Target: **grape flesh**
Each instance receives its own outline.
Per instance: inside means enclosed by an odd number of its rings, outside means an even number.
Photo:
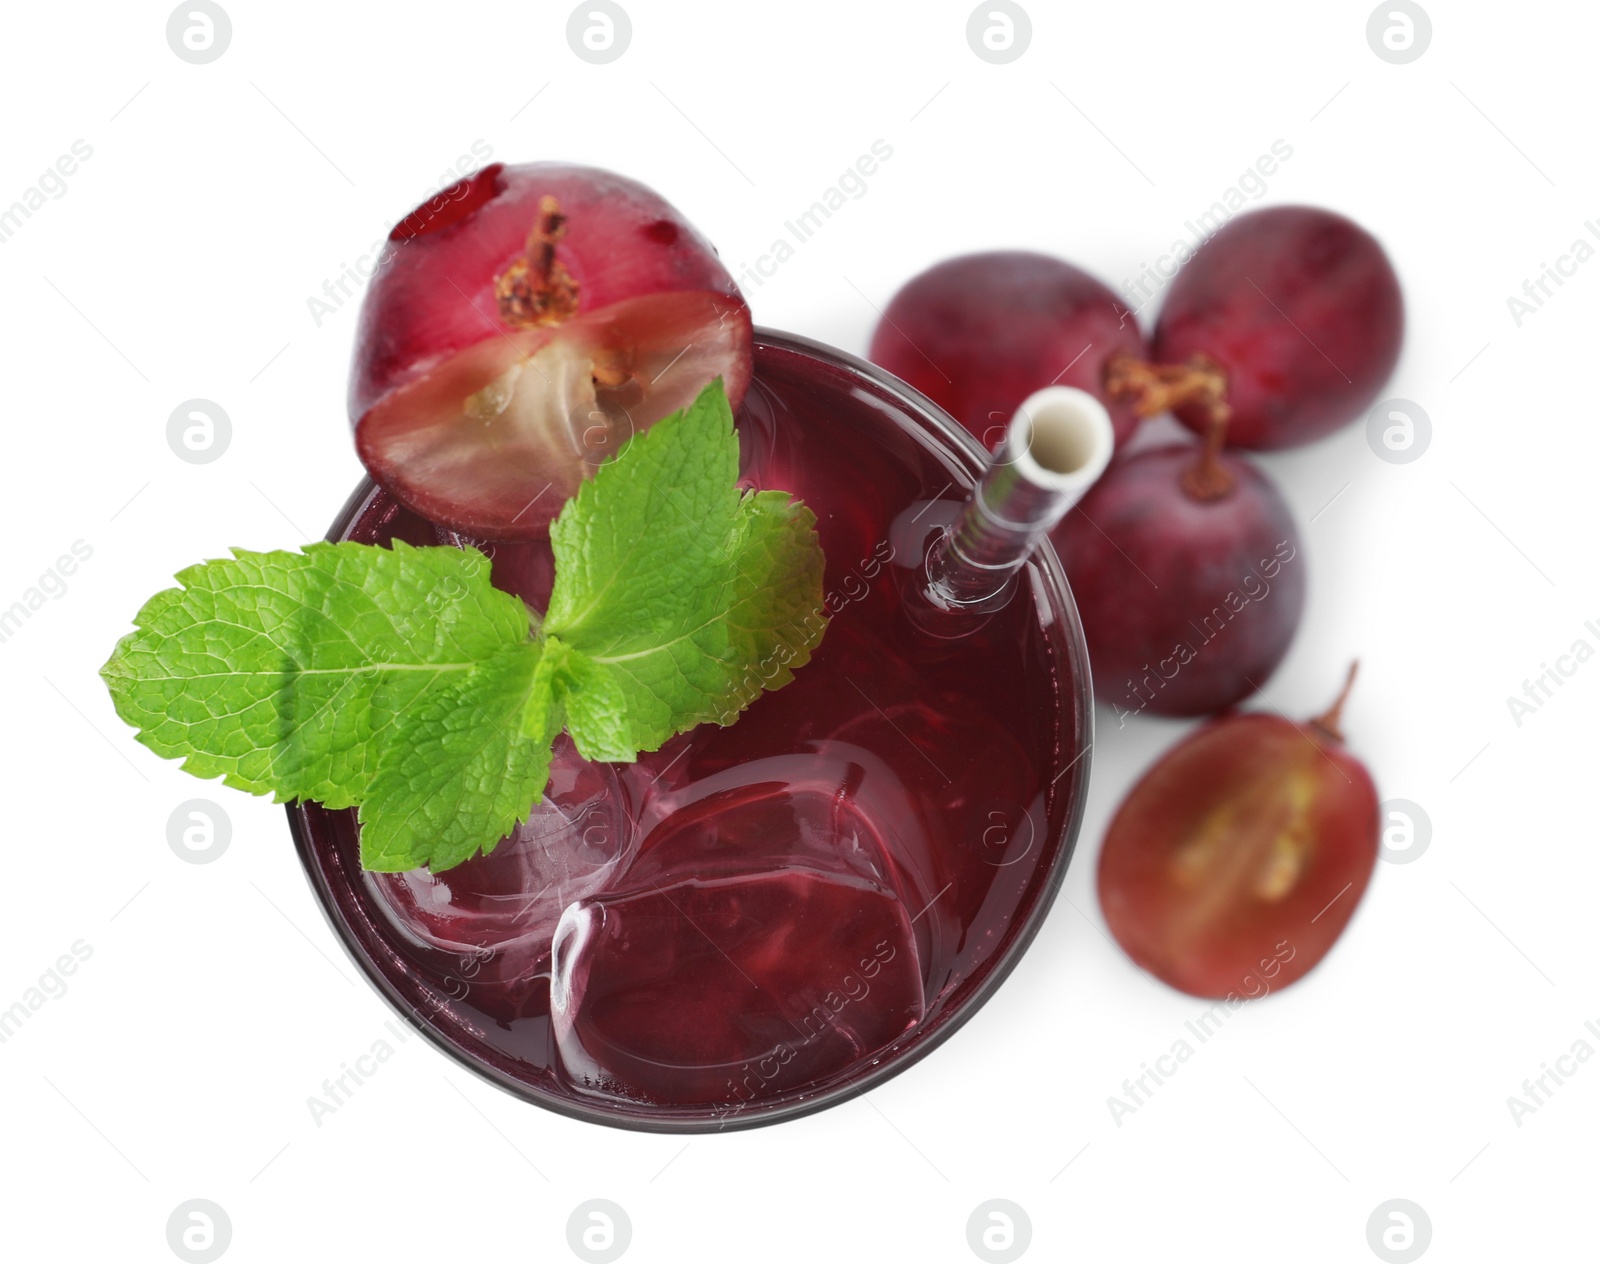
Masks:
[[[1135,963],[1180,991],[1203,997],[1252,999],[1300,979],[1328,954],[1354,913],[1376,865],[1379,829],[1378,797],[1371,775],[1325,722],[1297,724],[1275,715],[1246,713],[1212,721],[1170,750],[1132,789],[1110,824],[1099,862],[1098,891],[1109,930]]]

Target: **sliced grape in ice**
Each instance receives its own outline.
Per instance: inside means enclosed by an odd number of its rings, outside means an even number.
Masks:
[[[863,879],[802,868],[686,881],[620,896],[605,894],[569,907],[556,934],[551,992],[552,1028],[566,1077],[581,1092],[665,1104],[710,1105],[731,1113],[750,1102],[828,1080],[882,1049],[922,1018],[923,994],[908,912],[896,895]]]
[[[479,959],[494,953],[493,976],[503,979],[538,971],[564,907],[602,888],[635,852],[635,835],[614,770],[609,765],[585,762],[564,734],[555,743],[549,784],[541,801],[531,806],[528,819],[487,853],[438,874],[421,868],[403,873],[365,875],[390,920],[402,933],[430,947],[472,954]]]

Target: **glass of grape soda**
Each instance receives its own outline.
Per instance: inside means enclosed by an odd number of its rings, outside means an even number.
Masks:
[[[712,1131],[788,1119],[860,1094],[925,1055],[983,1006],[1028,947],[1060,886],[1079,826],[1089,769],[1091,690],[1078,614],[1053,551],[1033,545],[1110,454],[1109,420],[1024,412],[992,457],[931,402],[884,372],[816,342],[758,329],[753,383],[737,415],[743,486],[792,492],[812,509],[826,560],[823,640],[789,685],[768,693],[752,678],[749,707],[729,725],[701,724],[631,764],[587,763],[559,737],[549,787],[524,824],[489,853],[438,874],[363,872],[355,811],[292,803],[288,814],[304,867],[335,931],[374,986],[426,1037],[465,1066],[521,1098],[584,1120],[657,1131]],[[356,491],[329,534],[335,540],[476,546],[491,557],[495,584],[543,611],[554,571],[547,541],[489,542],[460,536],[423,519],[368,482]]]

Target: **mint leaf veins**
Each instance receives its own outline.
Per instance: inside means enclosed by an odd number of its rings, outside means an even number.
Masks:
[[[549,610],[537,626],[521,601],[490,586],[488,559],[472,549],[321,543],[293,552],[245,553],[189,568],[144,607],[102,671],[117,710],[145,745],[195,774],[258,794],[360,809],[363,867],[376,870],[447,869],[493,847],[543,795],[554,737],[564,728],[587,759],[625,762],[702,722],[730,723],[762,691],[786,684],[822,638],[822,558],[811,511],[785,493],[739,491],[737,437],[720,379],[685,410],[657,422],[594,472],[551,527],[556,570]]]

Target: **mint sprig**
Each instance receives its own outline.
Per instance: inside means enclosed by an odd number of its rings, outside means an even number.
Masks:
[[[203,563],[178,573],[179,588],[164,591],[148,601],[102,671],[120,717],[139,730],[138,739],[160,755],[182,759],[185,771],[251,792],[346,807],[359,803],[384,751],[400,740],[407,723],[443,685],[528,642],[530,619],[522,602],[489,586],[489,562],[480,552],[448,548],[415,548],[397,541],[392,549],[352,544],[312,544],[301,553],[236,551],[233,558]]]
[[[720,380],[684,411],[658,422],[597,470],[551,527],[556,574],[549,610],[536,629],[521,601],[490,586],[488,560],[472,549],[318,543],[297,552],[244,553],[183,570],[179,584],[146,604],[102,671],[119,715],[161,756],[182,759],[185,770],[247,791],[360,809],[363,866],[374,870],[446,869],[489,849],[524,818],[547,784],[552,740],[564,728],[589,760],[628,761],[701,722],[730,723],[761,691],[786,684],[823,636],[822,558],[811,511],[782,492],[739,492],[738,441]]]

